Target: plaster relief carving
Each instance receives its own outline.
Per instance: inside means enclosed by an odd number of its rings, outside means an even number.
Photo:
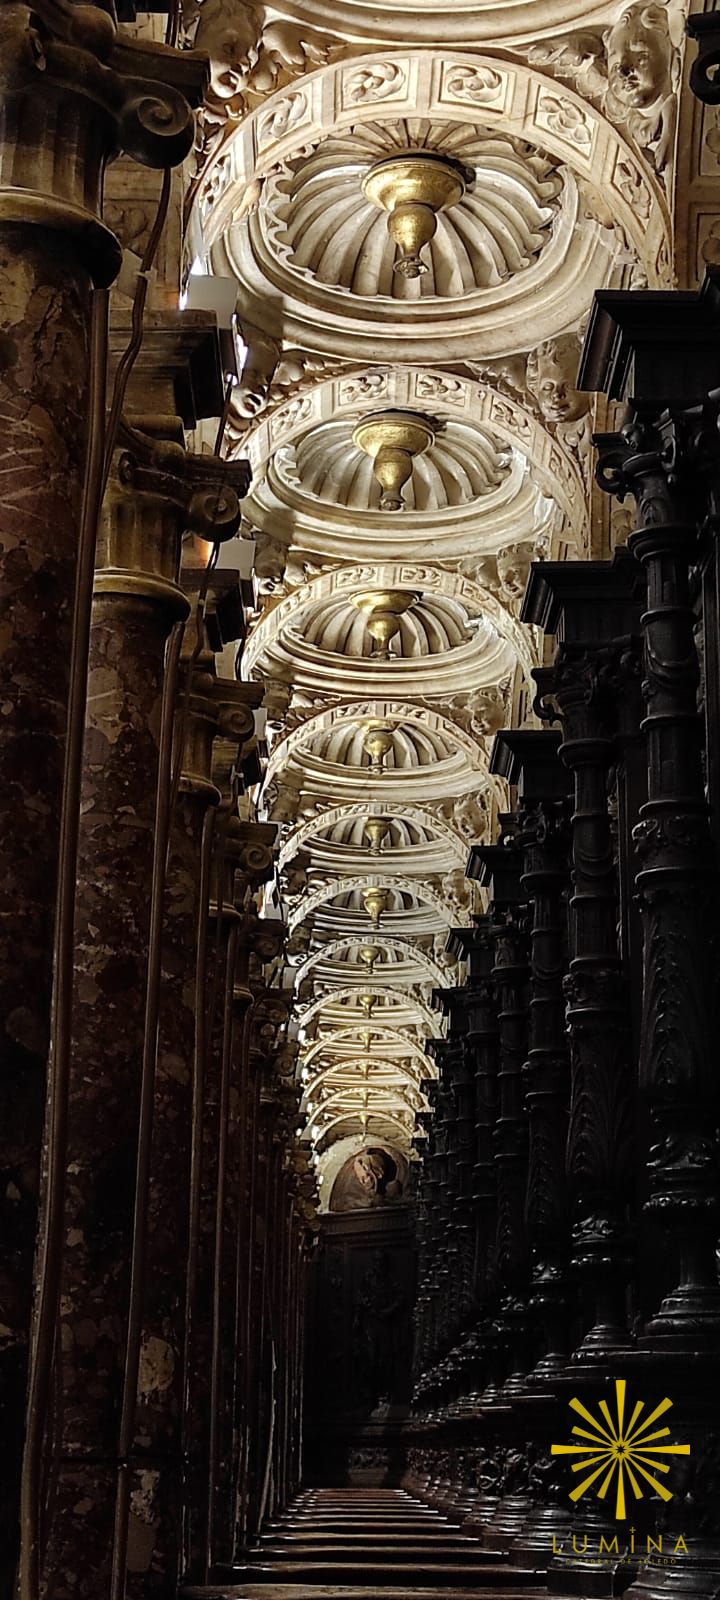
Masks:
[[[575,387],[580,356],[580,340],[577,335],[567,334],[553,341],[545,341],[528,354],[526,372],[527,387],[545,421],[550,424],[563,442],[573,445],[578,443],[586,430],[582,426],[589,413],[589,398]]]
[[[211,82],[211,100],[225,104],[237,116],[245,107],[247,94],[266,96],[279,86],[328,61],[331,54],[331,40],[319,33],[272,14],[269,8],[251,3],[238,4],[231,0],[183,0],[183,21],[185,29],[195,48],[206,52],[210,60]]]
[[[658,171],[664,169],[670,153],[675,119],[675,92],[678,64],[670,34],[668,6],[636,0],[622,12],[605,37],[609,88],[604,108],[611,119],[622,124],[641,147],[649,149]]]
[[[515,545],[506,547],[497,553],[497,569],[501,595],[513,611],[518,615],[525,591],[531,562],[535,553],[532,541],[525,541]]]
[[[473,105],[490,108],[502,103],[505,79],[500,72],[488,66],[480,65],[474,67],[447,65],[443,75],[443,97],[466,102]]]
[[[404,93],[407,82],[407,70],[403,63],[377,61],[358,69],[348,69],[343,76],[342,87],[343,103],[349,106],[400,97]]]

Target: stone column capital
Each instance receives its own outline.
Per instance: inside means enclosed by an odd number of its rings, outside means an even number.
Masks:
[[[120,266],[121,248],[101,219],[102,178],[106,163],[122,149],[143,164],[162,169],[179,165],[191,150],[195,123],[186,93],[173,82],[179,52],[156,46],[150,60],[145,46],[117,54],[117,25],[111,15],[98,7],[61,0],[40,0],[31,8],[17,0],[2,0],[0,7],[0,101],[4,112],[0,154],[0,221],[60,231],[74,240],[79,256],[99,287],[111,284]],[[202,82],[202,59],[195,57],[196,91]],[[192,76],[183,64],[187,89]]]

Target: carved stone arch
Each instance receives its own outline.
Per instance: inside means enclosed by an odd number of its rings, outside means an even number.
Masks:
[[[390,876],[374,873],[361,877],[347,877],[327,881],[305,897],[290,914],[288,924],[290,931],[301,925],[319,907],[339,895],[375,886],[390,887],[407,893],[423,905],[429,906],[449,926],[455,923],[466,926],[471,924],[470,913],[447,905],[444,899],[426,884],[394,874]]]
[[[427,953],[419,948],[414,942],[385,934],[373,934],[372,942],[384,948],[408,954],[414,963],[421,967],[426,973],[429,982],[436,986],[443,986],[446,975]],[[296,971],[295,978],[296,987],[323,961],[328,961],[341,952],[357,942],[357,935],[349,934],[333,941],[329,941],[305,959]]]
[[[340,1043],[345,1042],[362,1030],[360,1022],[356,1025],[334,1030],[313,1042],[303,1055],[303,1065],[308,1067],[316,1057],[324,1052],[332,1055]],[[423,1075],[427,1074],[429,1059],[418,1043],[409,1038],[400,1030],[385,1025],[376,1027],[373,1031],[380,1044],[401,1044],[407,1054],[422,1063]],[[333,1065],[338,1066],[345,1062],[349,1063],[356,1058],[352,1056],[344,1057],[340,1056]],[[383,1061],[383,1056],[372,1056],[372,1046],[367,1055],[374,1061]],[[394,1068],[395,1063],[389,1056],[386,1063]]]
[[[280,852],[278,866],[281,871],[305,844],[323,830],[345,819],[378,817],[386,815],[403,817],[403,809],[394,803],[386,806],[374,801],[367,801],[333,807],[308,819],[290,833]],[[467,841],[453,829],[449,823],[421,805],[414,805],[406,808],[408,818],[419,823],[433,833],[455,853],[459,863],[465,863],[467,856]]]
[[[532,465],[533,482],[558,499],[570,538],[581,545],[584,528],[583,483],[577,460],[563,440],[556,437],[521,397],[503,392],[487,379],[437,366],[404,364],[402,368],[349,363],[341,370],[305,383],[289,400],[280,394],[273,405],[242,429],[237,446],[248,456],[261,486],[251,491],[245,511],[260,526],[264,526],[267,489],[263,487],[265,464],[280,447],[285,448],[330,420],[346,416],[352,419],[380,405],[404,406],[421,410],[431,409],[434,416],[471,422],[478,427],[489,428],[503,444],[521,450]],[[283,485],[283,498],[292,514],[295,543],[313,548],[319,536],[322,550],[324,527],[331,536],[326,552],[336,558],[342,553],[342,538],[350,535],[357,516],[339,506],[310,505],[288,484]],[[448,537],[486,516],[500,524],[499,542],[511,542],[511,527],[503,533],[502,508],[496,494],[484,502],[443,514]],[[372,519],[380,538],[386,541],[399,537],[398,519],[376,511]],[[423,515],[409,515],[405,525],[412,530],[415,551],[422,542]],[[465,547],[473,542],[472,534],[465,530]],[[233,437],[232,414],[228,428]]]
[[[400,1119],[384,1108],[381,1113],[369,1112],[366,1131],[368,1137],[382,1138],[382,1133],[373,1134],[370,1124],[374,1122],[387,1125],[394,1128],[401,1141],[401,1147],[409,1145],[411,1135],[409,1127]],[[347,1111],[326,1123],[318,1137],[313,1141],[318,1152],[326,1147],[330,1134],[337,1136],[337,1130],[345,1124],[360,1120],[360,1113]],[[308,1131],[311,1139],[316,1118],[314,1114],[308,1123]]]
[[[417,1014],[428,1028],[429,1034],[434,1037],[440,1037],[442,1033],[442,1025],[437,1013],[419,997],[410,991],[396,991],[390,986],[380,986],[371,981],[363,984],[363,992],[372,995],[377,999],[392,997],[402,1002],[403,1006]],[[303,1026],[307,1026],[329,1005],[340,1004],[347,999],[358,999],[358,985],[349,985],[343,988],[338,988],[320,996],[309,1005],[302,1015]]]

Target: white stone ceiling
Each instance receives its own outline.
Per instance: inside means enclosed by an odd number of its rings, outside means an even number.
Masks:
[[[235,280],[246,361],[227,430],[233,451],[248,456],[254,469],[244,531],[257,541],[258,615],[243,654],[242,672],[267,687],[269,759],[261,804],[281,829],[280,869],[300,1037],[304,1117],[327,1188],[341,1157],[381,1138],[408,1152],[434,1067],[422,1046],[442,1029],[432,993],[458,977],[446,947],[448,931],[481,910],[480,892],[463,877],[468,845],[488,837],[507,796],[487,768],[496,729],[531,715],[530,675],[540,644],[516,619],[531,558],[598,552],[588,439],[597,419],[574,385],[583,326],[595,287],[672,283],[670,205],[674,183],[682,5],[579,5],[576,0],[458,0],[449,8],[428,0],[288,0],[281,13],[232,0],[188,1],[187,37],[211,53],[214,75],[189,231],[192,254],[209,270]],[[419,277],[399,274],[387,214],[362,189],[376,161],[413,155],[456,163],[462,194],[438,214]],[[383,509],[377,470],[355,436],[358,425],[390,411],[419,417],[430,438],[401,490],[402,510]],[[628,38],[647,64],[642,85],[629,81],[624,54]]]

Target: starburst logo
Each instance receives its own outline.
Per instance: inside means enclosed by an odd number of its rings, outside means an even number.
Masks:
[[[643,1499],[642,1480],[667,1503],[673,1495],[653,1473],[668,1474],[671,1466],[662,1457],[690,1454],[690,1444],[660,1443],[670,1437],[670,1427],[655,1428],[655,1424],[673,1405],[667,1397],[647,1416],[643,1416],[645,1403],[636,1401],[631,1417],[626,1422],[626,1381],[615,1379],[616,1406],[614,1418],[605,1399],[599,1402],[600,1420],[596,1417],[576,1398],[571,1399],[570,1406],[590,1427],[573,1426],[572,1435],[585,1443],[551,1445],[552,1455],[578,1456],[571,1469],[576,1474],[589,1472],[570,1494],[570,1499],[576,1502],[595,1485],[597,1497],[603,1501],[615,1482],[616,1503],[615,1518],[621,1521],[626,1519],[626,1480],[636,1500]]]

